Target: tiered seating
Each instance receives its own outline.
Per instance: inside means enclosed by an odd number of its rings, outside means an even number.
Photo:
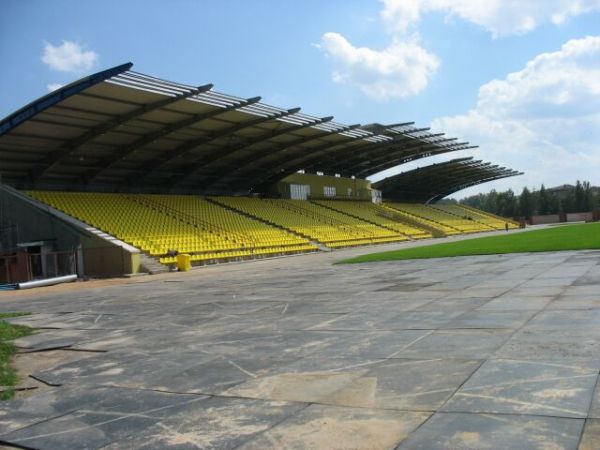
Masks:
[[[332,248],[348,246],[362,245],[386,242],[402,241],[408,238],[398,233],[330,209],[305,201],[298,201],[233,197],[216,197],[215,200],[229,207],[234,208],[245,213],[293,231]]]
[[[511,220],[507,219],[482,211],[462,205],[456,204],[444,204],[438,205],[434,205],[434,207],[457,216],[470,218],[473,220],[499,230],[504,230],[507,223],[509,228],[510,229],[520,228],[518,224]]]
[[[458,234],[450,230],[456,230],[463,233],[472,233],[492,230],[493,228],[489,226],[451,214],[431,206],[419,204],[397,203],[392,203],[387,205],[402,212],[408,213],[415,217],[428,220],[443,229],[446,234]]]
[[[349,215],[362,219],[368,222],[373,223],[392,230],[415,239],[431,238],[433,236],[427,231],[393,219],[385,214],[385,209],[368,201],[352,201],[320,200],[313,203],[328,207]]]
[[[460,234],[462,232],[446,224],[437,222],[434,220],[418,214],[416,209],[411,208],[418,205],[398,203],[386,203],[381,206],[387,209],[392,213],[399,215],[422,225],[441,232],[448,236]]]
[[[277,228],[269,226],[259,221],[231,211],[199,197],[186,195],[138,195],[137,199],[168,214],[174,215],[181,220],[191,223],[204,230],[210,230],[215,233],[223,235],[243,244],[252,255],[265,255],[269,254],[312,250],[316,250],[315,246],[311,244],[305,239]],[[214,252],[191,256],[194,261],[213,259],[219,255]]]
[[[165,255],[172,249],[182,253],[191,253],[193,261],[198,261],[316,250],[307,240],[212,204],[194,196],[157,196],[151,195],[57,192],[33,191],[29,195],[137,247],[146,252],[159,257],[162,263],[174,263],[176,258]]]

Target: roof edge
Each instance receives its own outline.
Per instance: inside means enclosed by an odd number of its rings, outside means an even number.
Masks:
[[[35,100],[14,112],[0,121],[0,137],[15,127],[39,113],[61,101],[87,88],[128,70],[133,66],[133,63],[129,62],[96,73],[72,82]]]

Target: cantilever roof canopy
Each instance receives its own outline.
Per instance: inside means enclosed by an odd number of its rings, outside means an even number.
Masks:
[[[384,198],[399,201],[427,203],[434,203],[451,194],[460,190],[490,181],[523,174],[523,173],[488,163],[468,157],[457,159],[420,168],[398,174],[384,179],[373,184],[374,188],[382,191]]]
[[[0,122],[0,172],[4,181],[21,188],[106,190],[111,191],[226,193],[256,192],[298,170],[364,177],[415,159],[474,147],[415,127],[412,123],[360,126],[335,123],[332,117],[316,117],[301,113],[299,108],[284,109],[260,103],[260,97],[242,98],[215,92],[211,85],[191,86],[167,81],[132,71],[129,63],[100,72],[67,85],[29,104]]]

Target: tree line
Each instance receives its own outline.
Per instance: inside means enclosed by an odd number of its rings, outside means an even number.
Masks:
[[[491,191],[485,194],[479,194],[462,199],[459,203],[468,205],[491,213],[506,217],[510,217],[554,214],[592,211],[600,207],[599,188],[593,188],[588,181],[581,182],[578,180],[573,187],[565,189],[546,189],[542,183],[540,190],[524,188],[520,195],[516,195],[511,189],[503,192]]]

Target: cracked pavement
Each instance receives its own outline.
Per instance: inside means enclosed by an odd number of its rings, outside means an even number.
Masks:
[[[64,290],[37,290],[30,295],[0,296],[0,311],[27,310],[34,314],[10,320],[39,329],[38,333],[18,340],[28,381],[38,381],[27,394],[0,404],[0,442],[9,447],[44,449],[289,449],[554,449],[600,449],[600,251],[574,251],[532,254],[480,256],[333,266],[331,261],[387,248],[377,247],[220,266],[96,287]]]

